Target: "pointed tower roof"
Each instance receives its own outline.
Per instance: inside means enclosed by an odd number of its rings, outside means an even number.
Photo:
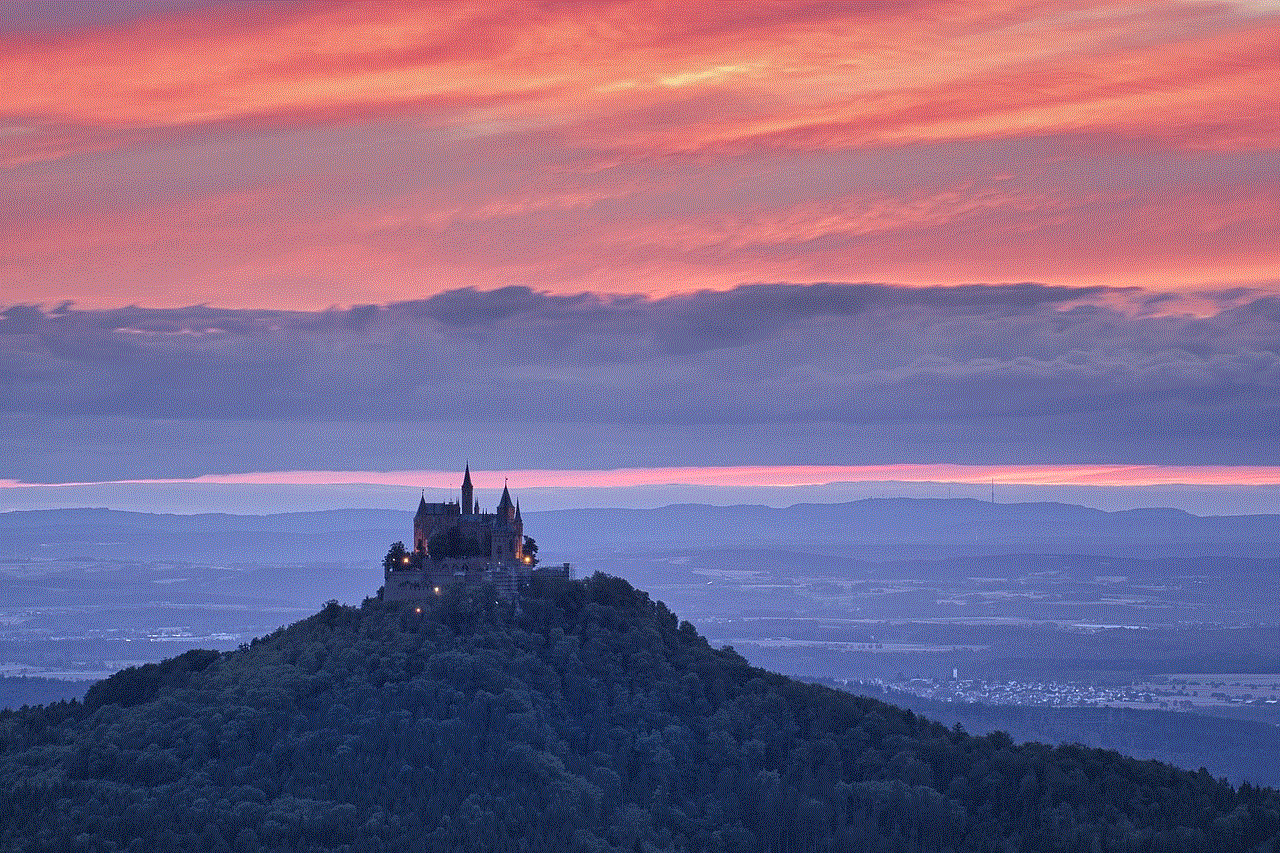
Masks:
[[[420,502],[415,515],[418,516],[427,514],[427,506],[425,500],[425,491],[424,489],[420,497]]]
[[[469,468],[469,460],[465,466],[464,477],[462,484],[463,488],[472,488],[472,483]]]
[[[519,500],[516,501],[515,520],[518,522],[522,522],[521,510]]]
[[[504,489],[498,505],[499,512],[500,511],[511,508],[513,504],[507,485],[504,480]]]

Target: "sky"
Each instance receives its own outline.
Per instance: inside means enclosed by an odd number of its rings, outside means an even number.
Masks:
[[[265,495],[282,507],[402,498],[415,487],[444,488],[463,463],[568,503],[665,501],[681,489],[723,502],[857,494],[995,482],[1037,497],[1168,502],[1203,511],[1276,511],[1280,486],[1280,5],[1268,2],[1073,3],[1059,2],[706,3],[0,3],[0,458],[0,509],[93,502],[189,511]]]

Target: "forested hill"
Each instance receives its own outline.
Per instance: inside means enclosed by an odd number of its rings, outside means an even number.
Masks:
[[[931,851],[1276,851],[1280,842],[1280,794],[1082,747],[1015,746],[1001,733],[975,738],[885,704],[756,670],[730,650],[714,650],[687,624],[620,579],[597,575],[586,581],[547,583],[522,596],[517,610],[472,593],[447,596],[420,612],[371,600],[359,609],[334,605],[233,653],[191,652],[161,664],[126,670],[92,687],[84,701],[0,714],[0,848],[27,851],[611,850],[766,851],[834,850]]]

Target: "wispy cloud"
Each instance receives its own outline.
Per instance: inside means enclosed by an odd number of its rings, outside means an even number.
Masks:
[[[721,2],[663,6],[628,1],[561,5],[449,3],[235,5],[153,16],[62,34],[12,32],[5,37],[4,76],[25,81],[6,92],[4,114],[79,128],[159,128],[227,122],[295,125],[402,114],[480,134],[529,120],[571,128],[601,149],[618,148],[645,153],[760,144],[799,148],[911,143],[926,140],[1117,129],[1178,144],[1250,144],[1239,122],[1262,114],[1249,106],[1274,100],[1275,20],[1213,3],[1090,4],[970,3],[866,5],[792,4],[763,11]],[[616,131],[600,129],[630,115],[635,139],[620,147]],[[684,107],[722,96],[730,108],[689,114]],[[1198,130],[1190,141],[1180,129]]]

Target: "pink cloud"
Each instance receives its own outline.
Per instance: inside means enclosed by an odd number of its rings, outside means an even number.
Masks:
[[[0,78],[24,81],[0,94],[0,172],[7,184],[0,220],[7,237],[0,286],[12,301],[313,307],[403,299],[457,287],[523,284],[560,292],[686,292],[764,280],[875,280],[907,283],[1031,280],[1173,289],[1276,278],[1269,175],[1277,134],[1280,17],[1215,3],[1089,4],[984,3],[739,5],[710,2],[661,6],[629,0],[596,4],[383,3],[226,6],[56,32],[0,35]],[[1254,173],[1223,178],[1215,166],[1255,156]],[[1165,162],[1165,185],[1150,178],[1153,161]]]
[[[0,45],[0,73],[23,82],[0,97],[0,114],[40,124],[114,128],[270,121],[283,127],[400,114],[479,132],[502,132],[503,121],[575,128],[591,145],[653,153],[759,142],[793,148],[843,147],[1093,129],[1162,137],[1174,145],[1185,125],[1237,139],[1253,139],[1275,94],[1277,22],[1272,18],[1245,19],[1216,4],[1152,4],[1145,10],[1103,3],[1087,8],[996,3],[833,7],[792,5],[761,16],[735,5],[707,3],[664,10],[640,3],[551,5],[387,4],[215,9],[56,36],[7,36]],[[709,95],[729,108],[685,112],[680,104],[707,104]]]

